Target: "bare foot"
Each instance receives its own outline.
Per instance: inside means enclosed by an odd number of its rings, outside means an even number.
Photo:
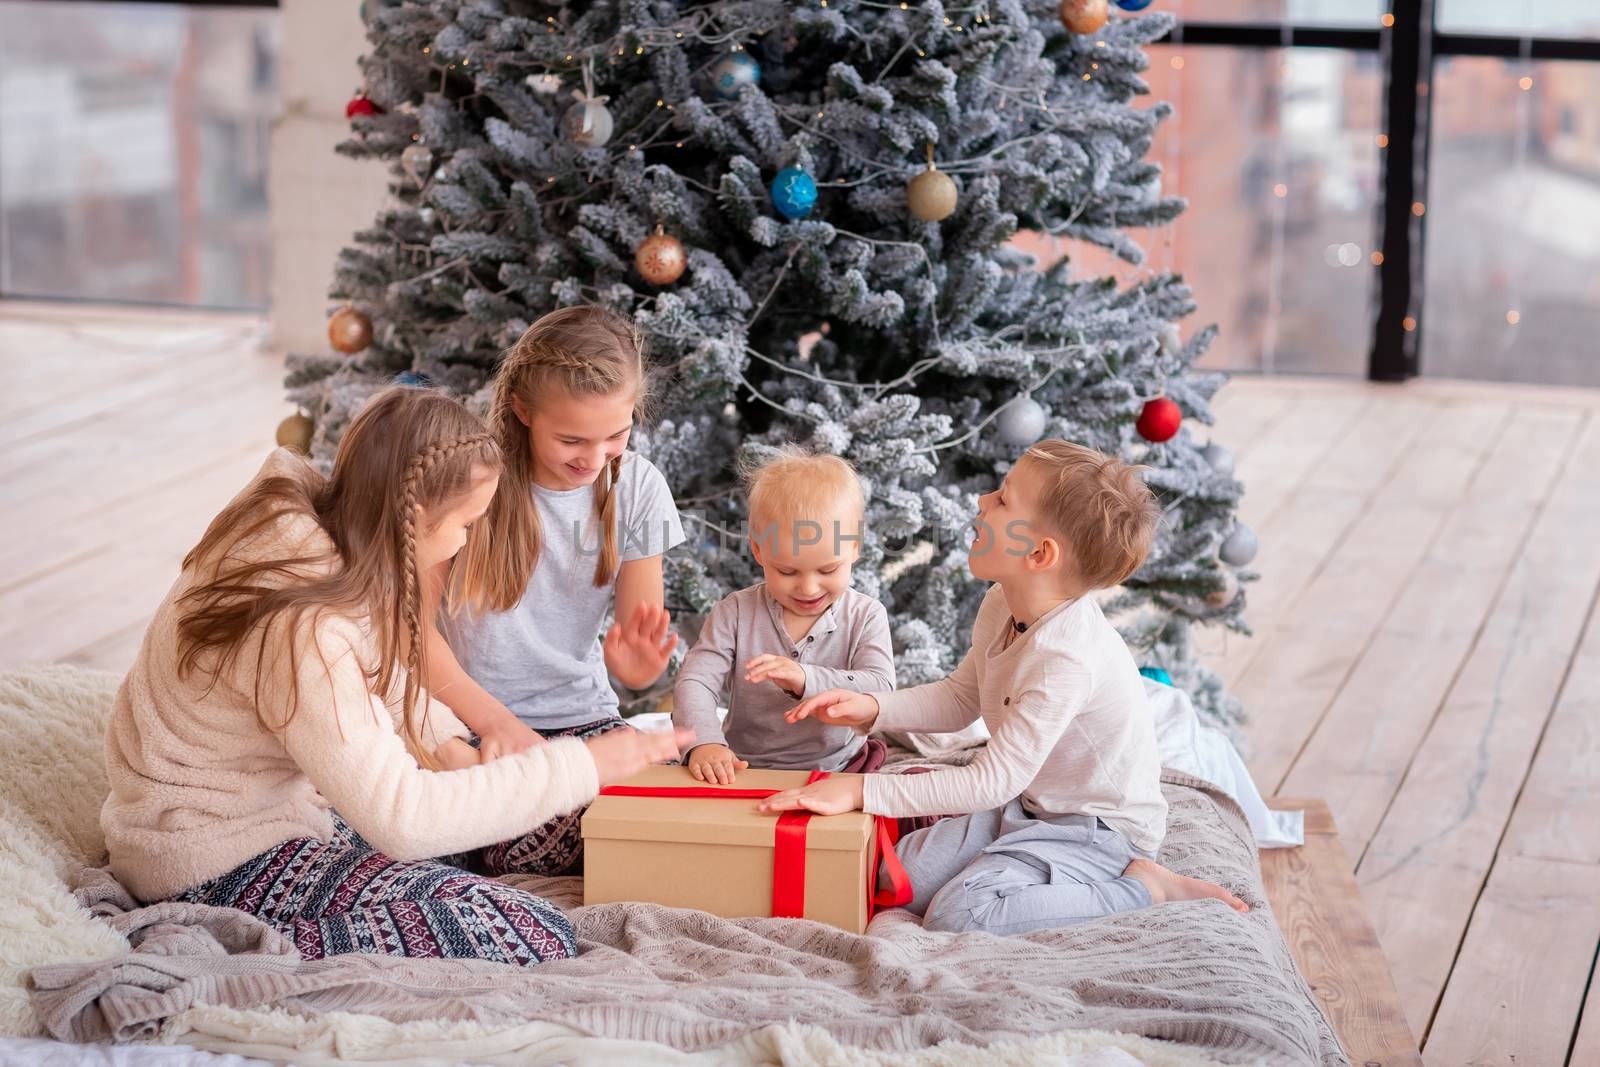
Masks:
[[[1140,881],[1150,892],[1153,902],[1157,904],[1174,901],[1215,898],[1242,913],[1251,910],[1244,902],[1225,889],[1213,883],[1180,875],[1152,861],[1135,858],[1122,873]]]

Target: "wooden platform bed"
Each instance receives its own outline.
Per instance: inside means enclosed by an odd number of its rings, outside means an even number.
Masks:
[[[1329,1019],[1351,1063],[1357,1067],[1422,1067],[1422,1059],[1406,1020],[1387,961],[1366,912],[1330,810],[1322,800],[1279,797],[1269,801],[1271,808],[1305,811],[1305,844],[1300,848],[1262,850],[1260,860],[1266,892],[1280,928],[1296,962]]]

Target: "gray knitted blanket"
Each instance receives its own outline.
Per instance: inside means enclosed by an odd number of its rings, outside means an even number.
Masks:
[[[1170,773],[1163,778],[1172,814],[1160,859],[1178,872],[1224,883],[1255,909],[1243,916],[1211,901],[1163,905],[1057,930],[1006,938],[926,932],[904,911],[884,912],[864,937],[802,920],[732,920],[644,903],[582,907],[578,879],[521,879],[518,883],[570,908],[582,951],[579,957],[523,971],[490,963],[346,956],[307,963],[281,934],[241,912],[180,903],[140,907],[103,872],[91,872],[78,889],[79,901],[131,938],[133,954],[100,962],[36,968],[32,974],[34,1004],[55,1038],[74,1041],[152,1038],[163,1021],[193,1004],[281,1008],[304,1016],[337,1011],[366,1013],[394,1020],[552,1021],[599,1036],[657,1041],[689,1052],[731,1042],[768,1024],[793,1020],[824,1028],[845,1044],[907,1051],[951,1039],[980,1045],[1072,1029],[1105,1029],[1195,1045],[1223,1063],[1347,1064],[1266,908],[1251,832],[1233,801],[1196,780]]]

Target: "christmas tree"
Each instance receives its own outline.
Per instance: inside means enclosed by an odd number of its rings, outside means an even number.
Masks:
[[[498,0],[366,1],[370,43],[345,153],[391,160],[393,200],[338,260],[330,334],[341,353],[293,358],[288,385],[322,463],[365,397],[395,380],[432,383],[484,405],[496,358],[537,317],[563,304],[598,302],[635,318],[660,374],[661,419],[633,438],[674,486],[691,541],[667,558],[668,605],[688,632],[716,599],[759,578],[740,536],[745,517],[735,472],[740,453],[794,440],[850,459],[869,486],[868,536],[854,583],[890,608],[901,685],[940,678],[959,662],[984,588],[968,574],[965,552],[978,495],[994,488],[1026,445],[1059,436],[1143,463],[1167,516],[1147,564],[1106,602],[1142,664],[1163,669],[1215,718],[1234,720],[1238,706],[1193,656],[1190,626],[1206,622],[1244,631],[1238,565],[1253,553],[1253,537],[1233,519],[1240,492],[1225,449],[1201,446],[1178,421],[1210,422],[1208,403],[1224,378],[1192,369],[1214,334],[1206,328],[1181,341],[1175,322],[1193,310],[1181,278],[1148,272],[1128,285],[1074,271],[1071,256],[1043,269],[1011,240],[1024,229],[1143,260],[1128,230],[1170,223],[1184,204],[1162,193],[1160,168],[1144,159],[1167,107],[1140,102],[1146,45],[1170,29],[1167,14],[1105,15],[1106,0],[981,0],[947,7],[934,0],[613,0],[559,4]]]

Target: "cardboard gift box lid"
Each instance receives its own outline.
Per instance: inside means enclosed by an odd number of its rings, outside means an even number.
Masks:
[[[640,797],[603,795],[596,799],[581,819],[584,840],[655,841],[772,847],[778,814],[757,811],[758,798]],[[738,773],[732,787],[697,781],[684,766],[652,766],[618,784],[623,787],[664,788],[708,788],[722,790],[784,790],[805,785],[809,772],[747,769]],[[806,827],[806,849],[859,852],[866,848],[876,828],[873,817],[859,811],[829,816],[812,816]]]

